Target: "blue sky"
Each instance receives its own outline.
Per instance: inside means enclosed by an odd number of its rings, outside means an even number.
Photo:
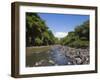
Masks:
[[[81,24],[85,21],[89,19],[89,16],[87,15],[80,15],[66,14],[58,14],[44,13],[39,13],[39,16],[44,20],[45,20],[46,23],[50,30],[52,30],[53,34],[57,37],[59,38],[64,37],[66,36],[68,32],[73,31],[76,26]]]

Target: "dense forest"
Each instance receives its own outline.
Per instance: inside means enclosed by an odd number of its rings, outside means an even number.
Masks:
[[[50,31],[44,20],[41,19],[38,14],[34,13],[26,13],[26,46],[33,46],[48,45],[52,45],[56,43],[57,39],[58,38],[55,38],[51,30]]]
[[[41,18],[37,13],[26,13],[26,46],[37,46],[48,45],[52,45],[57,44],[66,45],[72,47],[77,47],[75,48],[83,47],[81,48],[88,47],[89,45],[89,20],[86,21],[75,28],[74,31],[68,32],[68,35],[65,37],[59,40],[59,39],[54,36],[52,32],[46,24],[46,22],[42,19]]]

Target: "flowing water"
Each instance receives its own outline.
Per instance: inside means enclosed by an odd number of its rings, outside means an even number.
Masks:
[[[63,48],[59,47],[56,46],[52,48],[51,55],[51,59],[56,63],[54,64],[60,65],[64,65],[68,64],[69,61],[65,55],[64,51],[60,49],[62,49]]]

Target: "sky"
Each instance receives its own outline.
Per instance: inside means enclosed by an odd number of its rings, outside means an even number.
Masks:
[[[62,38],[66,36],[67,34],[68,36],[68,32],[73,31],[74,31],[75,27],[83,23],[84,21],[89,20],[89,15],[82,15],[68,14],[55,14],[51,13],[53,14],[49,13],[39,13],[38,15],[45,21],[47,26],[48,26],[50,30],[52,30],[53,33],[55,37]]]

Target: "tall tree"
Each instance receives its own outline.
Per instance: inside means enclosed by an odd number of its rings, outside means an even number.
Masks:
[[[26,13],[26,46],[36,46],[40,45],[38,46],[43,45],[49,45],[54,44],[55,41],[54,40],[55,38],[52,32],[53,31],[50,31],[46,24],[44,20],[42,19],[41,18],[37,13]]]

